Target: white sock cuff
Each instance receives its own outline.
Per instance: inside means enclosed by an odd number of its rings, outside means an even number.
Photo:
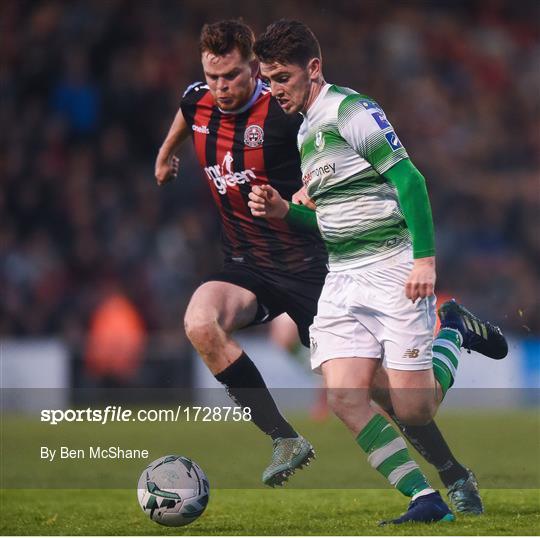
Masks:
[[[423,490],[414,495],[411,500],[413,501],[422,496],[429,495],[427,494],[435,493],[435,490],[431,488],[427,488]]]

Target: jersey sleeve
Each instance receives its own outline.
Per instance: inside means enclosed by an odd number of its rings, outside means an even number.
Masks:
[[[180,106],[183,116],[190,127],[193,125],[197,101],[198,102],[201,97],[201,93],[205,86],[203,82],[195,82],[187,87],[183,94],[180,102]]]
[[[382,174],[403,159],[408,158],[408,154],[397,136],[392,126],[386,117],[382,109],[376,102],[365,96],[353,94],[346,97],[340,104],[338,111],[338,129],[341,135],[362,158],[369,162],[378,173]]]
[[[288,201],[289,209],[284,219],[295,228],[309,232],[318,231],[318,225],[315,211],[303,205],[293,203]]]
[[[425,180],[423,176],[409,159],[403,159],[398,164],[386,171],[385,176],[396,188],[401,209],[411,234],[414,258],[421,258],[435,255],[434,230],[431,208]]]

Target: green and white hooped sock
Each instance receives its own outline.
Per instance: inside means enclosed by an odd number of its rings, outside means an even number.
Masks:
[[[415,497],[434,492],[419,467],[410,456],[405,441],[382,415],[376,414],[361,431],[357,437],[357,442],[368,456],[368,461],[372,467],[382,474],[395,488],[407,497]]]
[[[433,343],[433,367],[434,375],[441,387],[444,398],[449,388],[453,385],[459,361],[460,351],[462,343],[462,336],[456,329],[445,328],[440,331]]]

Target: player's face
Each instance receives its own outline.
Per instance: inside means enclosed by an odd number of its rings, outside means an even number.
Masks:
[[[233,49],[231,52],[217,56],[209,52],[202,52],[202,64],[207,84],[216,103],[222,110],[231,111],[238,109],[248,102],[254,90],[258,71],[258,62],[254,60],[245,60],[237,49]]]
[[[268,80],[270,84],[272,95],[275,97],[282,108],[288,114],[293,114],[306,111],[310,103],[310,97],[312,93],[312,82],[316,80],[320,73],[320,61],[317,59],[312,59],[305,68],[295,64],[281,64],[276,62],[271,64],[261,63],[260,67],[262,77]]]

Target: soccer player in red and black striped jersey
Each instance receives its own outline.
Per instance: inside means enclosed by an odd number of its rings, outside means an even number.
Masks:
[[[248,206],[250,186],[270,184],[285,198],[307,202],[298,192],[302,186],[296,134],[303,119],[299,116],[287,116],[258,78],[258,64],[253,55],[253,32],[241,21],[223,21],[203,27],[200,42],[201,56],[206,82],[193,84],[185,92],[179,109],[156,160],[156,178],[160,185],[177,176],[179,163],[175,153],[183,142],[192,135],[198,159],[204,170],[222,221],[225,264],[222,271],[209,277],[194,293],[186,313],[185,324],[188,337],[216,378],[227,387],[230,395],[239,405],[252,408],[252,421],[275,441],[272,462],[263,474],[263,481],[269,485],[281,484],[296,469],[312,457],[312,446],[290,426],[280,413],[255,365],[232,337],[236,330],[269,320],[286,311],[296,323],[302,343],[309,345],[308,329],[317,311],[317,303],[326,273],[326,254],[319,236],[307,231],[300,233],[292,227],[295,212],[291,210],[289,220],[254,218]],[[436,466],[444,483],[448,485],[467,480],[468,472],[454,457],[434,421],[425,426],[407,427],[404,434],[429,462]],[[483,509],[479,497],[476,510]]]
[[[269,485],[278,485],[313,456],[313,448],[281,415],[256,366],[231,336],[236,330],[269,320],[286,311],[297,325],[302,342],[309,346],[309,330],[326,274],[326,251],[318,233],[299,234],[286,220],[254,218],[248,206],[251,185],[272,185],[288,200],[302,187],[300,164],[295,138],[302,118],[287,116],[258,77],[258,64],[252,52],[254,37],[250,28],[240,21],[224,21],[203,27],[200,42],[201,56],[206,82],[193,84],[184,92],[179,110],[158,156],[155,170],[159,184],[177,175],[179,161],[174,155],[180,144],[191,135],[198,159],[204,171],[221,219],[225,263],[222,271],[209,277],[194,293],[185,316],[186,334],[218,381],[225,385],[232,398],[241,406],[251,408],[252,420],[264,432],[273,438],[273,460],[263,474],[263,481]]]

